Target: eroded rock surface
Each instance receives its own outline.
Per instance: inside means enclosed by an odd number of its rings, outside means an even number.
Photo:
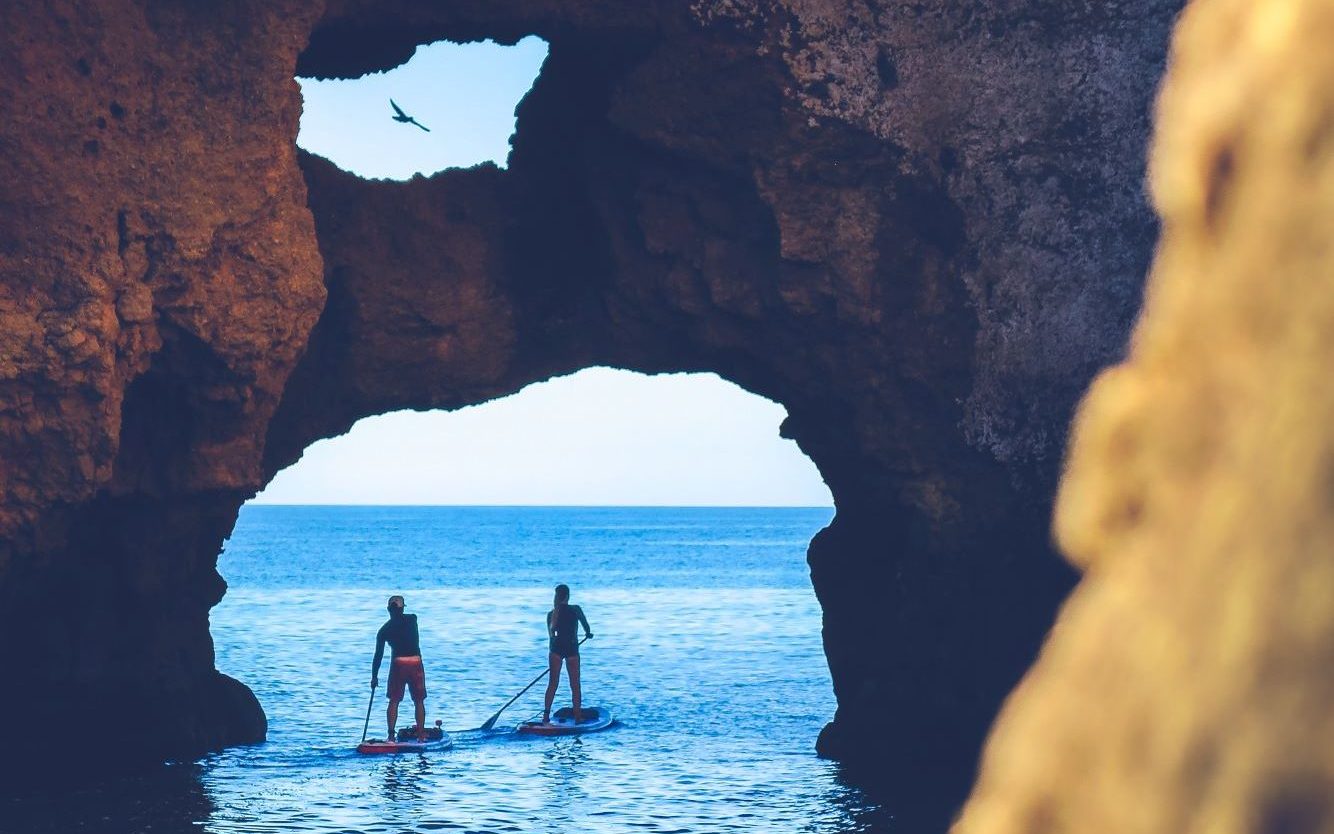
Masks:
[[[22,682],[0,695],[6,714],[26,716],[12,731],[16,738],[77,717],[139,736],[150,715],[164,741],[134,742],[159,755],[172,745],[192,749],[263,737],[263,716],[248,690],[215,672],[206,614],[224,590],[214,567],[219,541],[234,521],[234,506],[259,484],[265,428],[324,302],[323,273],[292,140],[300,112],[300,92],[291,78],[297,49],[312,24],[315,10],[281,9],[259,2],[230,5],[55,2],[6,2],[0,13],[0,450],[0,665]]]
[[[72,628],[99,632],[79,643],[87,664],[37,669],[38,685],[75,680],[80,694],[123,707],[159,676],[175,694],[216,687],[206,617],[223,590],[213,560],[240,503],[311,442],[389,408],[459,407],[595,363],[647,371],[712,370],[787,407],[785,430],[815,460],[835,496],[839,515],[809,550],[839,710],[820,749],[863,764],[916,800],[935,792],[944,808],[961,795],[986,726],[1031,657],[1072,577],[1046,541],[1056,464],[1073,402],[1095,370],[1120,355],[1156,228],[1140,194],[1149,107],[1177,2],[1138,0],[1070,10],[1068,3],[664,2],[355,2],[137,6],[109,1],[99,4],[7,4],[0,84],[8,92],[0,164],[9,181],[0,244],[0,460],[0,663],[31,649],[14,630],[63,592]],[[523,104],[508,169],[485,167],[401,183],[365,182],[292,148],[299,106],[292,73],[350,77],[402,63],[419,43],[532,34],[550,42],[549,61]],[[182,754],[253,736],[263,716],[214,723],[179,698],[152,702],[180,727],[136,751]]]
[[[1009,702],[988,745],[981,780],[956,830],[960,834],[1258,832],[1334,832],[1334,387],[1334,49],[1334,5],[1320,0],[1197,0],[1181,20],[1160,107],[1151,182],[1164,227],[1145,306],[1127,363],[1102,374],[1082,404],[1055,520],[1062,548],[1088,573],[1066,606],[1036,667]]]

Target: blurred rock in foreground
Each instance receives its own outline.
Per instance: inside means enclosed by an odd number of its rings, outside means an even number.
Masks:
[[[1152,186],[1165,231],[1129,360],[1101,376],[1080,408],[1055,522],[1060,545],[1087,574],[1063,612],[1039,662],[1007,704],[989,742],[979,783],[955,830],[959,834],[1260,832],[1294,834],[1334,831],[1334,326],[1334,4],[1325,0],[1199,0],[1185,13],[1176,32],[1152,159]]]

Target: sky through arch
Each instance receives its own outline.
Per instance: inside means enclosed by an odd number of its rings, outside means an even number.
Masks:
[[[511,396],[451,412],[397,412],[363,419],[347,435],[311,444],[301,461],[281,473],[254,501],[261,504],[624,505],[651,506],[830,506],[831,498],[813,463],[792,442],[777,435],[786,410],[711,374],[646,375],[607,368],[595,368],[533,385]]]

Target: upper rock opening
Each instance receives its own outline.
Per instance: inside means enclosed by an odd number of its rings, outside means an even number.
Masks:
[[[322,79],[297,76],[305,99],[297,145],[363,178],[404,180],[420,174],[428,176],[450,168],[466,168],[490,162],[505,167],[515,126],[515,107],[531,88],[547,55],[547,42],[531,36],[507,45],[489,41],[462,44],[442,41],[419,47],[398,67],[350,79]]]

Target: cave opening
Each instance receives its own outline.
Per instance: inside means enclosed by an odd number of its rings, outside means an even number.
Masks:
[[[297,77],[304,101],[297,146],[365,179],[405,180],[455,168],[467,168],[487,163],[505,167],[515,123],[515,106],[534,84],[548,52],[546,41],[529,35],[508,46],[490,40],[461,43],[445,40],[419,46],[408,60],[396,67],[354,78]]]
[[[811,460],[778,432],[786,409],[709,373],[644,375],[600,366],[528,386],[515,395],[450,412],[396,412],[360,420],[347,435],[315,442],[243,509],[217,566],[232,587],[210,616],[219,669],[252,687],[270,718],[266,759],[302,756],[314,736],[319,744],[344,745],[369,710],[372,736],[383,727],[383,698],[368,709],[366,682],[386,595],[401,592],[419,618],[428,685],[428,721],[440,717],[449,731],[477,726],[545,665],[543,620],[555,582],[570,583],[597,637],[584,650],[584,703],[611,707],[629,729],[590,751],[586,769],[611,773],[636,757],[682,771],[676,780],[635,773],[614,777],[669,804],[695,780],[751,780],[757,797],[778,786],[785,804],[836,785],[836,765],[815,759],[814,740],[836,706],[820,635],[821,613],[804,558],[809,541],[833,516],[832,497]],[[448,767],[496,767],[483,741],[463,733]],[[224,793],[234,789],[227,773],[250,760],[245,752],[228,751],[219,757],[208,782]],[[541,707],[540,685],[518,702],[497,726],[511,728]],[[779,812],[755,799],[757,817]],[[555,705],[570,701],[564,681]],[[339,804],[337,777],[328,801]]]

